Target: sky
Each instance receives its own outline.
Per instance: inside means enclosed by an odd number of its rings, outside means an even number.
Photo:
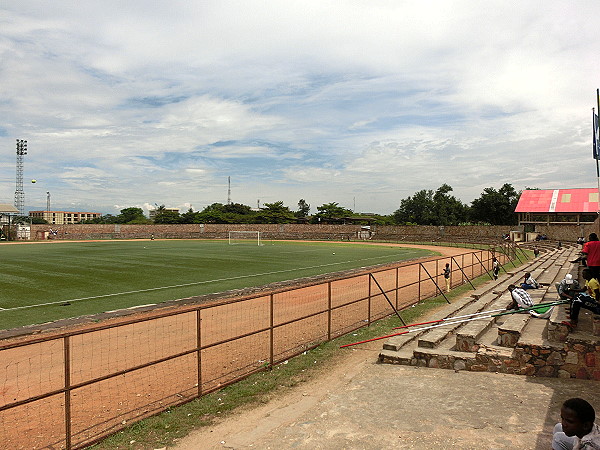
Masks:
[[[423,189],[435,190],[445,183],[453,188],[452,194],[468,205],[486,189],[510,183],[516,190],[596,187],[596,165],[592,155],[592,114],[600,81],[600,0],[497,1],[275,0],[65,1],[4,0],[0,5],[0,203],[14,203],[16,186],[16,139],[28,140],[28,153],[24,158],[25,209],[45,209],[49,191],[52,210],[85,211],[118,214],[122,208],[141,207],[146,213],[156,205],[198,211],[211,204],[233,202],[255,207],[281,201],[294,212],[303,198],[315,214],[318,206],[333,202],[359,213],[392,214],[404,199]]]

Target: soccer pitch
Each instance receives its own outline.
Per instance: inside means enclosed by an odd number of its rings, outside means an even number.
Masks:
[[[0,329],[39,323],[195,296],[257,286],[265,284],[432,255],[429,250],[378,245],[343,243],[266,241],[260,246],[249,243],[229,245],[227,241],[183,240],[141,241],[61,242],[38,244],[0,245]]]

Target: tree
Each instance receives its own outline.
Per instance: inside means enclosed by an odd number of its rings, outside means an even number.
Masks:
[[[298,209],[295,213],[295,216],[299,218],[303,218],[308,216],[310,209],[310,204],[307,203],[304,199],[300,199],[298,203]]]
[[[251,214],[252,212],[250,206],[244,205],[245,204],[233,203],[229,203],[231,204],[222,205],[222,210],[223,212],[235,214],[240,215],[244,215]]]
[[[438,225],[436,226],[457,225],[467,220],[468,214],[468,207],[449,193],[453,190],[448,184],[444,184],[435,191],[431,190],[422,190],[417,192],[411,197],[401,200],[400,208],[393,213],[394,221],[399,224]]]
[[[438,188],[433,197],[434,207],[434,211],[436,219],[436,225],[446,226],[457,225],[468,220],[469,207],[448,193],[453,191],[453,188],[447,184],[444,184]]]
[[[261,210],[256,216],[257,223],[292,223],[296,221],[296,218],[293,212],[289,210],[289,208],[285,206],[282,201],[278,201],[273,203],[265,203],[264,206]]]
[[[181,223],[181,216],[178,211],[162,210],[164,211],[157,212],[154,217],[154,224],[174,224]]]
[[[317,207],[317,214],[314,215],[311,220],[311,223],[318,223],[322,221],[327,222],[339,222],[345,217],[351,216],[353,214],[351,210],[342,207],[336,202],[333,202]]]
[[[417,192],[411,197],[401,200],[399,208],[393,213],[394,221],[398,224],[408,224],[429,225],[433,225],[435,221],[435,210],[433,197],[434,193],[432,190],[422,190]]]
[[[135,207],[131,207],[122,209],[116,219],[118,223],[124,224],[141,223],[148,223],[148,219],[146,218],[142,209]]]
[[[494,225],[512,225],[517,224],[517,216],[514,212],[520,195],[511,184],[506,183],[498,190],[491,187],[485,188],[480,197],[472,201],[471,206],[471,216],[473,221],[488,223]]]
[[[233,203],[225,205],[220,203],[213,203],[202,210],[198,215],[197,219],[199,223],[253,223],[255,214],[248,205]]]
[[[197,223],[201,223],[200,218],[200,213],[198,212],[194,212],[192,208],[190,207],[187,212],[181,215],[181,222],[179,223],[190,224]]]

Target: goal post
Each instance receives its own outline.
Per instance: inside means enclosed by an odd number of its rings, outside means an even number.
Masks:
[[[262,245],[261,240],[261,231],[229,231],[228,242],[229,240],[229,245],[243,244],[250,245]]]

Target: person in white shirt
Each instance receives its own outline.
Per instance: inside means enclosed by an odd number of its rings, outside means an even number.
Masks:
[[[591,404],[585,400],[580,398],[572,398],[565,401],[561,408],[561,422],[554,427],[552,446],[552,450],[596,450],[600,449],[600,427],[594,423],[595,419],[595,411]]]
[[[533,301],[529,294],[523,288],[517,288],[513,283],[507,287],[511,295],[512,301],[507,309],[531,308],[535,306]],[[531,316],[538,318],[549,318],[552,312],[553,306],[541,306],[538,308],[527,310]]]

